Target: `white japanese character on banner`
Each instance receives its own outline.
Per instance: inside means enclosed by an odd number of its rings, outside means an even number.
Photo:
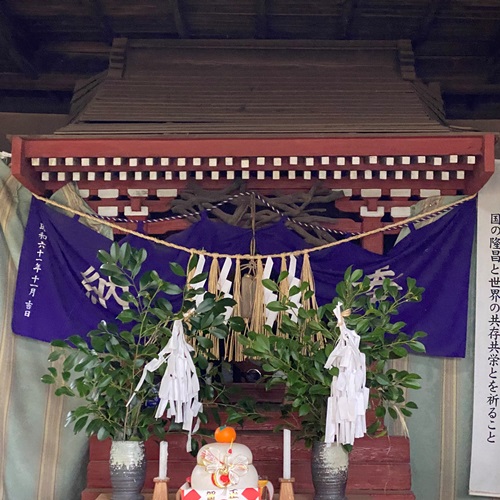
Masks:
[[[107,302],[111,297],[124,309],[129,309],[128,303],[120,298],[119,294],[128,291],[129,287],[120,286],[111,282],[109,278],[103,278],[91,265],[86,271],[81,273],[83,279],[81,282],[84,287],[87,291],[86,296],[90,298],[93,304],[100,303],[103,307],[107,308]]]
[[[367,276],[370,280],[370,291],[377,287],[382,286],[385,279],[389,278],[394,285],[400,290],[403,288],[394,282],[395,276],[395,272],[390,269],[388,264]]]
[[[375,290],[376,289],[382,286],[385,279],[388,278],[391,280],[391,284],[397,288],[398,290],[402,290],[402,287],[394,280],[402,275],[395,277],[395,272],[390,269],[388,264],[385,266],[378,269],[373,273],[367,276],[370,280],[370,285],[369,289],[366,293],[367,295],[372,296],[371,301],[373,302],[376,300],[374,296]]]

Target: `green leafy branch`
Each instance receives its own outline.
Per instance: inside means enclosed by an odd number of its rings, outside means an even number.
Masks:
[[[405,322],[392,321],[404,304],[421,301],[423,289],[416,286],[415,280],[407,278],[405,291],[388,277],[376,283],[362,271],[348,268],[342,281],[336,287],[337,296],[329,303],[317,308],[307,309],[295,303],[294,297],[300,296],[300,305],[314,294],[308,283],[304,282],[290,290],[288,295],[268,304],[270,310],[279,312],[282,316],[277,331],[249,332],[247,337],[240,338],[245,354],[261,360],[267,388],[283,381],[287,385],[283,412],[285,416],[296,415],[301,425],[299,436],[309,447],[313,442],[324,439],[326,406],[332,380],[337,373],[335,368],[326,371],[324,365],[340,334],[334,310],[340,301],[346,315],[345,320],[348,327],[361,335],[360,349],[365,355],[368,369],[367,382],[375,409],[375,415],[381,420],[386,414],[395,419],[409,417],[417,406],[413,401],[406,401],[405,389],[419,389],[420,375],[388,367],[388,361],[406,357],[409,351],[424,352],[425,348],[419,339],[426,335],[422,331],[410,335],[404,332]],[[278,294],[280,290],[279,282],[287,277],[286,272],[280,275],[277,282],[265,279],[262,285]],[[378,419],[367,429],[370,435],[383,435],[386,431]]]

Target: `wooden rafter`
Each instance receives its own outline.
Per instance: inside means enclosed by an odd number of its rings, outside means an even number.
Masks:
[[[0,44],[20,71],[27,77],[31,79],[35,79],[38,77],[38,73],[34,66],[25,55],[18,41],[14,34],[18,29],[14,27],[14,23],[12,19],[5,10],[5,9],[0,2]]]
[[[268,23],[267,16],[267,0],[256,0],[256,13],[255,34],[255,38],[263,39],[267,38]]]
[[[66,73],[54,74],[56,73],[33,75],[21,75],[17,73],[0,73],[0,90],[36,91],[59,91],[72,92],[74,88],[76,81],[83,79],[88,78],[89,74],[80,73],[76,74]]]
[[[439,12],[449,0],[430,0],[425,14],[419,27],[418,34],[412,39],[414,46],[422,43],[426,41],[435,22],[437,15]]]
[[[86,0],[91,12],[92,16],[98,23],[101,29],[102,34],[105,41],[110,45],[113,40],[114,36],[114,32],[101,0]]]
[[[171,7],[175,25],[179,37],[184,39],[190,37],[189,30],[183,13],[181,4],[181,0],[170,0]]]
[[[488,83],[493,84],[500,82],[500,27],[496,33],[491,44],[491,58],[487,77]]]
[[[354,17],[357,6],[357,0],[345,0],[343,7],[342,18],[341,20],[342,28],[340,36],[337,38],[344,39],[350,39],[351,35],[351,30]]]
[[[500,79],[500,52],[494,56],[489,70],[488,77],[488,81],[491,83],[497,83]]]

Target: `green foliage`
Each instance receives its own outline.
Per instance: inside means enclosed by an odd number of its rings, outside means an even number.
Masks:
[[[294,311],[298,319],[294,321],[287,314],[283,314],[278,334],[274,335],[272,331],[262,332],[249,332],[248,337],[240,337],[246,355],[259,359],[263,362],[262,369],[268,373],[265,380],[267,388],[285,382],[286,390],[283,412],[284,417],[297,420],[300,425],[299,438],[304,439],[307,447],[324,438],[327,399],[330,393],[330,386],[337,369],[333,368],[327,371],[324,366],[338,339],[339,331],[334,313],[335,306],[340,302],[344,311],[349,312],[345,319],[347,327],[356,331],[361,338],[360,349],[366,356],[367,371],[367,384],[376,415],[381,420],[386,414],[395,419],[410,416],[416,405],[413,401],[406,401],[404,389],[419,389],[419,374],[389,368],[389,360],[407,357],[409,351],[425,352],[424,345],[418,340],[426,334],[419,331],[411,335],[404,332],[405,323],[392,320],[403,304],[420,301],[423,289],[416,286],[415,280],[408,278],[405,291],[387,277],[380,284],[370,280],[361,270],[348,268],[345,273],[344,280],[337,285],[337,295],[331,302],[316,309],[297,308],[288,296],[267,305],[269,309],[275,311]],[[369,434],[379,436],[386,432],[377,420],[368,430]],[[303,297],[311,297],[308,283],[302,283],[292,294],[301,293]],[[277,285],[267,280],[264,286],[271,290],[277,290]]]
[[[157,389],[165,368],[165,363],[157,372],[148,374],[145,382],[128,407],[126,405],[139,381],[145,364],[155,358],[169,340],[174,319],[183,319],[185,335],[197,345],[194,360],[200,380],[200,399],[213,400],[221,389],[215,384],[219,369],[210,351],[213,342],[209,335],[222,340],[229,332],[224,320],[225,308],[234,305],[233,301],[216,297],[212,294],[185,286],[183,290],[176,285],[162,280],[156,271],[148,271],[140,275],[141,267],[147,256],[145,249],[136,249],[127,244],[120,245],[113,243],[109,253],[101,249],[97,255],[101,263],[100,271],[114,283],[129,288],[120,297],[129,305],[117,317],[117,324],[101,323],[84,338],[74,334],[65,341],[57,340],[51,343],[54,348],[48,359],[51,365],[41,379],[44,383],[55,385],[55,395],[81,398],[81,404],[67,414],[67,423],[72,425],[75,433],[82,431],[100,438],[147,440],[152,434],[162,437],[165,432],[165,420],[155,418]],[[167,296],[183,294],[182,308],[175,313]],[[171,268],[177,275],[186,276],[186,272],[177,263],[171,263]],[[195,297],[204,292],[203,301],[196,308]],[[198,282],[201,277],[195,276],[190,282]],[[195,268],[190,261],[188,270]],[[175,430],[176,425],[170,425],[170,430]]]

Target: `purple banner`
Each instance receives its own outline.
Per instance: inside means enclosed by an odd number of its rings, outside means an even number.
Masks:
[[[456,207],[435,222],[413,231],[386,255],[374,254],[353,243],[345,243],[309,254],[315,281],[318,303],[330,302],[335,294],[335,286],[343,277],[345,270],[349,265],[380,277],[388,275],[403,286],[407,277],[415,278],[418,286],[426,288],[422,302],[401,310],[399,319],[406,322],[408,333],[423,329],[429,334],[423,341],[430,356],[465,357],[470,262],[476,217],[475,201],[471,200]],[[96,256],[99,249],[109,250],[110,241],[82,224],[77,219],[68,217],[33,198],[25,234],[14,303],[13,330],[18,334],[46,341],[65,338],[75,333],[83,335],[97,325],[100,320],[112,321],[121,310],[120,295],[123,291],[98,272],[100,264]],[[204,214],[199,222],[182,232],[170,237],[168,241],[190,248],[226,254],[248,254],[252,235],[251,231],[211,220]],[[188,253],[133,236],[128,236],[124,241],[147,250],[148,256],[142,270],[155,269],[166,280],[181,285],[180,279],[170,271],[169,261],[186,266]],[[289,252],[310,247],[297,234],[287,228],[283,221],[256,231],[256,252],[262,255]],[[275,266],[278,272],[279,264],[276,259]]]

